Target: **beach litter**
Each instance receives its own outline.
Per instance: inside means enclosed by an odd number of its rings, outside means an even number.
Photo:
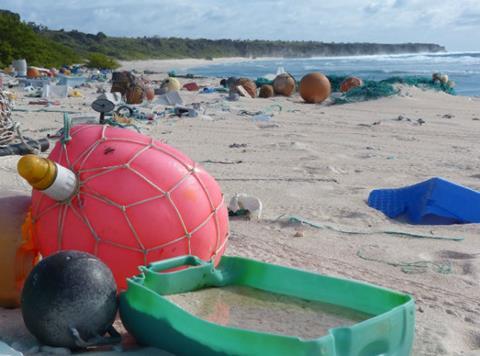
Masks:
[[[121,341],[120,334],[114,329],[113,324],[117,311],[117,299],[116,295],[117,287],[111,271],[104,263],[94,256],[88,253],[77,251],[61,251],[42,259],[31,271],[23,286],[21,301],[21,307],[23,319],[28,330],[43,344],[55,347],[62,347],[72,349],[84,348],[93,346],[117,344]],[[104,337],[107,332],[110,336]]]
[[[120,310],[124,325],[142,344],[159,347],[175,354],[184,354],[186,344],[191,355],[289,355],[318,354],[351,356],[395,353],[406,356],[411,353],[415,324],[415,306],[413,298],[402,293],[351,280],[337,278],[240,257],[223,256],[218,265],[211,262],[206,262],[192,256],[181,256],[141,267],[142,277],[131,278],[127,291],[120,296]],[[173,269],[168,273],[161,273]]]
[[[254,196],[244,193],[236,193],[230,200],[228,207],[228,211],[230,216],[245,216],[250,219],[255,219],[257,220],[261,218],[262,211],[263,209],[263,205],[260,199]]]
[[[416,224],[443,224],[476,223],[480,223],[480,192],[475,191],[466,187],[456,184],[439,177],[436,177],[420,183],[402,188],[392,189],[383,189],[373,190],[368,197],[368,205],[376,209],[381,211],[390,218],[396,218],[402,215],[406,215],[410,222]]]
[[[61,249],[72,249],[95,253],[112,271],[119,289],[126,287],[126,279],[136,273],[139,259],[146,263],[174,255],[193,254],[208,260],[213,257],[218,261],[223,253],[228,236],[228,214],[219,185],[206,171],[177,150],[162,142],[136,132],[106,125],[79,125],[71,127],[66,120],[62,138],[57,142],[48,159],[33,155],[22,157],[18,163],[19,174],[33,187],[32,206],[42,202],[32,213],[31,228],[35,231],[38,250],[45,257]],[[158,199],[167,193],[177,197],[173,209],[171,199]],[[82,165],[69,166],[66,157],[72,162],[82,158]],[[40,180],[31,173],[44,172]],[[88,216],[88,220],[76,218],[78,212],[84,216]],[[190,236],[196,241],[205,241],[201,243],[190,244]],[[124,209],[117,209],[120,205],[128,208],[128,217]],[[55,206],[64,207],[47,214]],[[92,249],[93,244],[97,244],[99,249]],[[113,245],[104,241],[115,241]],[[117,257],[111,260],[112,253]]]

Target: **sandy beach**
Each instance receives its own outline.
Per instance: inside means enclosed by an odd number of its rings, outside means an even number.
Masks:
[[[444,355],[455,356],[480,354],[480,307],[478,298],[480,282],[480,228],[477,224],[454,225],[413,225],[390,219],[367,205],[366,200],[370,191],[377,188],[403,187],[438,176],[480,191],[480,168],[478,142],[480,127],[480,98],[455,96],[403,86],[400,95],[373,101],[341,105],[308,105],[296,94],[290,98],[252,99],[242,97],[236,102],[225,101],[226,94],[179,91],[186,104],[200,103],[202,115],[192,118],[165,117],[148,124],[139,124],[143,133],[165,141],[204,166],[219,182],[227,201],[236,193],[241,192],[256,196],[264,203],[261,220],[231,219],[231,235],[226,253],[304,269],[324,274],[363,281],[411,294],[416,300],[416,327],[413,355],[428,356]],[[20,123],[25,135],[40,138],[61,128],[64,110],[81,113],[73,116],[99,116],[89,106],[98,94],[95,86],[79,89],[85,97],[62,99],[60,105],[47,108],[59,113],[15,111],[12,118]],[[23,352],[35,344],[24,328],[19,310],[0,309],[0,338]],[[185,69],[211,62],[202,60],[122,62],[123,69],[150,70],[158,73],[144,78],[162,79],[170,69]],[[18,190],[29,194],[31,188],[15,173],[18,156],[0,157],[0,186],[2,190]],[[431,236],[462,237],[462,241],[409,238],[388,234],[389,229]],[[14,89],[17,93],[16,109],[38,110],[40,106],[27,104],[34,99],[25,97],[22,91]],[[287,216],[297,216],[318,224],[319,228],[287,222]],[[260,111],[274,114],[270,121],[254,122],[251,114]],[[218,78],[195,80],[202,85],[218,85]],[[421,268],[402,268],[420,261]],[[353,230],[370,232],[366,234],[346,233]],[[182,85],[193,80],[179,78]],[[110,90],[110,84],[104,83],[105,89]],[[155,354],[151,349],[144,354]]]

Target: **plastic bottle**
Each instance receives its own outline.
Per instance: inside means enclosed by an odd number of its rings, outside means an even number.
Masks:
[[[23,282],[35,263],[36,257],[36,253],[33,248],[26,248],[26,241],[22,236],[22,226],[27,215],[31,202],[30,196],[22,192],[8,191],[2,191],[0,195],[0,307],[15,307],[19,305],[19,299]]]

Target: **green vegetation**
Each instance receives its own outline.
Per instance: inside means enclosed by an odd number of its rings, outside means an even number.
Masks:
[[[101,33],[95,35],[82,33],[77,31],[58,31],[44,30],[39,32],[43,36],[74,49],[78,53],[84,55],[92,51],[101,53],[122,60],[158,58],[159,59],[184,58],[250,57],[298,57],[367,55],[383,53],[392,54],[422,52],[443,52],[445,48],[435,44],[408,43],[404,44],[349,43],[328,43],[309,41],[275,41],[253,40],[231,40],[227,39],[217,40],[202,39],[166,38],[152,37],[130,38],[108,37]]]
[[[390,54],[424,52],[440,52],[445,51],[444,47],[434,44],[411,43],[399,44],[351,43],[328,43],[309,41],[274,41],[252,40],[220,40],[147,37],[135,38],[108,37],[104,33],[88,34],[77,31],[51,30],[43,26],[32,23],[23,23],[18,15],[8,11],[0,10],[0,66],[7,66],[13,59],[26,58],[29,65],[44,66],[49,67],[82,62],[89,58],[88,64],[92,66],[100,66],[106,68],[115,68],[118,64],[113,58],[120,60],[147,59],[152,58],[164,59],[169,58],[206,58],[210,59],[221,57],[260,57],[264,56],[279,57],[342,56],[353,55]]]
[[[87,61],[86,66],[90,68],[107,69],[116,69],[121,66],[120,65],[117,61],[101,53],[91,53],[88,58],[88,63]]]
[[[0,67],[4,67],[10,64],[14,59],[25,58],[29,65],[51,67],[75,62],[81,59],[73,50],[37,34],[30,26],[20,21],[19,15],[6,11],[0,10]]]

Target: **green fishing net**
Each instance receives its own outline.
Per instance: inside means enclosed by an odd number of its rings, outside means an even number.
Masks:
[[[413,86],[424,89],[430,89],[444,92],[455,96],[455,91],[451,82],[447,83],[442,83],[426,77],[407,76],[403,77],[396,76],[379,81],[365,80],[363,86],[357,87],[352,89],[338,97],[334,98],[334,104],[340,104],[358,102],[378,99],[395,95],[399,93],[399,89],[395,87],[398,84]],[[343,81],[348,76],[335,76],[327,76],[331,83],[332,88],[332,92],[338,92]]]

